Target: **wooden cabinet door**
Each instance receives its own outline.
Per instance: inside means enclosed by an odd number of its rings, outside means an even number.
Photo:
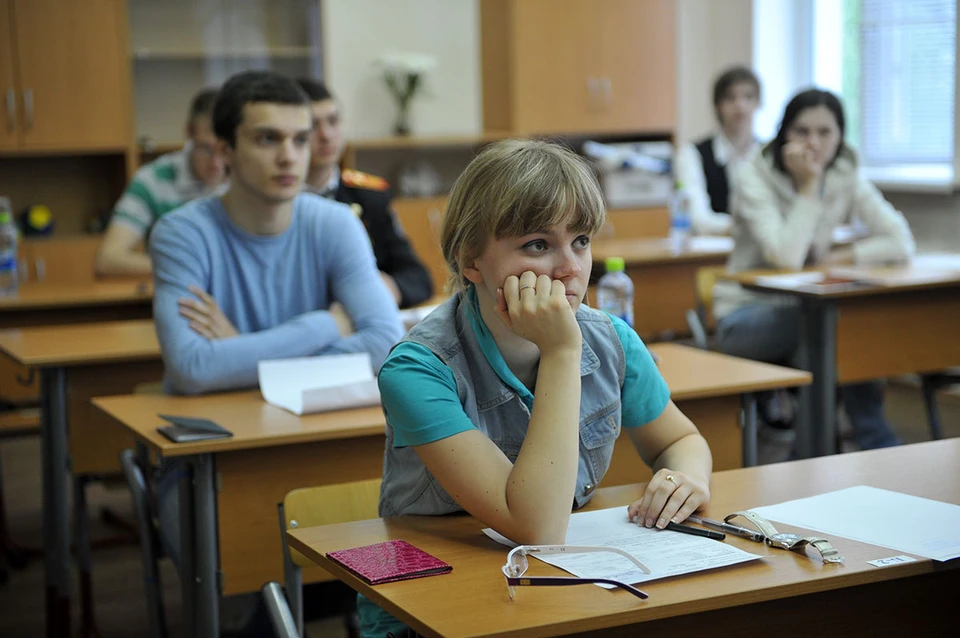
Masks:
[[[18,98],[14,67],[14,48],[12,24],[11,0],[0,0],[0,120],[0,149],[8,149],[17,146],[17,102]]]
[[[676,57],[675,53],[676,31],[674,0],[594,0],[591,4],[595,9],[598,22],[595,41],[600,51],[600,67],[596,72],[601,78],[601,91],[604,104],[602,117],[594,130],[611,131],[673,131],[676,120]]]
[[[130,62],[126,42],[126,6],[124,0],[14,0],[13,10],[21,93],[20,141],[23,149],[71,150],[125,148],[131,140]]]
[[[513,3],[513,48],[514,52],[512,86],[514,99],[514,131],[521,134],[536,133],[567,133],[585,130],[587,115],[592,107],[588,82],[595,79],[588,70],[595,65],[595,47],[591,46],[592,4],[581,0],[520,0]]]

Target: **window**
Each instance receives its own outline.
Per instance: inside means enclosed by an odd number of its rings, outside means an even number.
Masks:
[[[955,123],[957,0],[813,0],[812,38],[813,82],[839,93],[843,99],[847,116],[847,140],[859,149],[867,174],[881,185],[939,189],[952,188],[954,181],[954,163],[957,158],[954,128]]]

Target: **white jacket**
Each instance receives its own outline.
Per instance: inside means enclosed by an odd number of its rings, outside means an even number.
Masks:
[[[869,236],[853,244],[855,264],[877,264],[910,260],[915,250],[915,242],[904,216],[889,204],[874,185],[860,175],[857,154],[845,145],[824,178],[822,197],[818,199],[797,195],[789,175],[774,168],[771,149],[767,148],[741,169],[731,200],[734,247],[726,267],[730,273],[759,269],[782,269],[795,270],[818,263],[831,251],[833,228],[851,223],[856,219],[869,230]],[[750,293],[729,282],[721,282],[714,290],[714,311],[717,317],[724,317],[742,305],[756,302],[789,303],[780,297]]]

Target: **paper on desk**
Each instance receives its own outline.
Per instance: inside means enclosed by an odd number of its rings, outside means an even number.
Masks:
[[[732,238],[725,236],[699,236],[690,238],[689,243],[689,248],[690,252],[728,252],[733,250],[734,243]]]
[[[960,254],[948,253],[930,253],[915,256],[909,264],[905,264],[885,267],[867,266],[852,266],[831,268],[830,275],[840,277],[846,277],[880,286],[891,286],[930,283],[957,278],[960,273]]]
[[[570,518],[565,544],[617,547],[633,555],[650,568],[651,574],[645,574],[626,559],[616,554],[596,553],[549,555],[535,555],[538,559],[561,568],[579,577],[607,578],[631,584],[640,583],[688,573],[722,567],[757,559],[762,557],[741,550],[732,544],[677,532],[649,529],[628,521],[625,507],[617,507],[602,510],[574,513]],[[517,545],[488,527],[483,533],[498,542],[513,548]],[[607,589],[614,586],[601,585]]]
[[[839,536],[941,561],[960,557],[960,506],[867,486],[858,486],[816,496],[753,509],[761,516],[774,521],[819,532],[829,536]]]
[[[290,411],[297,415],[378,404],[381,399],[368,352],[287,359],[262,361],[257,365],[261,392],[267,402]]]
[[[824,272],[797,272],[783,274],[758,276],[754,278],[754,282],[759,285],[780,288],[792,289],[807,284],[815,284],[821,282],[826,278]]]
[[[421,321],[440,305],[438,304],[424,306],[418,306],[411,308],[398,311],[405,329],[409,330]]]

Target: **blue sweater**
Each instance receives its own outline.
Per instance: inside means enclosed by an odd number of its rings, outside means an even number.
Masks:
[[[150,236],[149,249],[154,271],[154,317],[165,368],[164,389],[175,394],[195,394],[256,386],[259,360],[366,351],[377,370],[393,345],[402,337],[402,327],[395,303],[379,277],[369,240],[361,223],[346,206],[309,194],[296,197],[291,225],[278,236],[250,235],[231,222],[219,198],[198,199],[159,219]],[[187,289],[192,284],[210,293],[240,334],[236,337],[210,341],[194,332],[179,313],[178,298],[194,296]],[[355,334],[341,338],[335,320],[326,309],[335,301],[340,302],[355,324]]]

